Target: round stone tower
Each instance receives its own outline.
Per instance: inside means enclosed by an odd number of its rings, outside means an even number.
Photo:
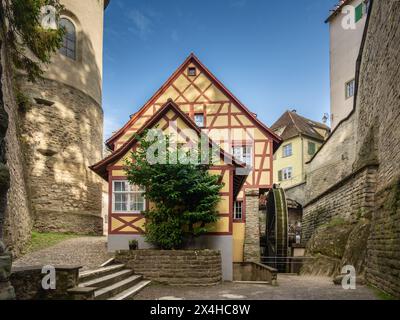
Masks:
[[[26,109],[21,111],[21,134],[27,170],[27,177],[34,220],[35,229],[42,231],[69,232],[84,234],[102,234],[102,181],[87,167],[102,159],[103,143],[102,81],[103,25],[104,11],[110,0],[59,0],[65,8],[61,15],[59,22],[66,30],[62,47],[58,53],[54,55],[52,62],[47,68],[42,79],[35,83],[30,83],[22,80],[22,92],[28,96],[31,102]]]

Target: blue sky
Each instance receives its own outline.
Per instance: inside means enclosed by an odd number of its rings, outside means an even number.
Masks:
[[[252,111],[258,114],[259,119],[270,127],[286,109],[296,109],[301,115],[320,121],[325,112],[329,112],[329,30],[324,21],[337,0],[290,0],[284,1],[262,0],[112,0],[105,14],[103,94],[103,105],[105,116],[105,139],[118,129],[129,119],[129,115],[137,111],[153,94],[186,58],[192,52]]]

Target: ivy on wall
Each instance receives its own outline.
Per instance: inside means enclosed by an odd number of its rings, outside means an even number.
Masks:
[[[33,81],[43,73],[42,64],[46,64],[50,62],[52,54],[56,52],[61,45],[64,33],[64,28],[58,28],[53,29],[45,28],[42,24],[42,8],[47,5],[51,5],[55,10],[53,19],[57,20],[59,13],[64,7],[56,0],[4,0],[0,6],[0,15],[2,23],[1,28],[5,36],[7,49],[16,68],[26,72],[29,80]]]
[[[0,240],[2,237],[2,230],[4,215],[7,203],[7,193],[9,186],[10,176],[6,161],[5,139],[8,126],[8,116],[4,106],[3,95],[4,67],[10,67],[14,70],[17,69],[25,73],[30,81],[34,81],[43,74],[43,65],[49,63],[53,53],[57,51],[61,45],[64,33],[64,29],[60,28],[50,29],[44,27],[41,22],[42,16],[42,8],[47,5],[51,5],[55,10],[54,12],[56,20],[63,7],[58,0],[2,0],[0,3],[0,52],[2,55],[0,59],[0,184],[1,188],[0,197]]]

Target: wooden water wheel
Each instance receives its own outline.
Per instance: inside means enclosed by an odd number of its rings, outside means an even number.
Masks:
[[[269,191],[267,198],[267,207],[266,230],[266,243],[267,263],[272,266],[278,269],[279,272],[287,272],[287,258],[289,253],[288,226],[288,212],[285,193],[282,188],[274,188]]]

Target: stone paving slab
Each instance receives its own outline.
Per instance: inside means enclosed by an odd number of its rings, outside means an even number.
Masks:
[[[372,289],[366,286],[359,286],[354,290],[345,290],[340,286],[334,285],[331,278],[318,276],[303,276],[278,274],[278,286],[274,286],[258,284],[243,284],[226,282],[220,285],[212,287],[179,287],[159,285],[154,284],[147,287],[134,297],[134,300],[220,300],[243,300],[247,299],[256,300],[374,300],[378,299],[375,295]]]
[[[14,261],[12,267],[38,266],[49,265],[78,265],[82,266],[82,270],[87,270],[97,268],[104,262],[110,258],[112,254],[108,253],[106,248],[107,238],[105,237],[79,237],[77,238],[69,239],[61,242],[53,246],[37,251],[29,253]]]

